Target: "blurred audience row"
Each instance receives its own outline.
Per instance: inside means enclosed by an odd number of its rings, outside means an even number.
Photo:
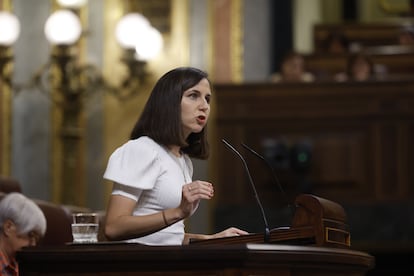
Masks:
[[[294,51],[290,51],[284,55],[278,70],[269,77],[272,82],[311,82],[321,80],[328,80],[341,82],[346,81],[364,81],[373,80],[386,77],[390,73],[385,65],[373,62],[373,56],[358,43],[354,42],[350,43],[346,36],[342,32],[334,31],[327,36],[323,44],[323,53],[318,53],[321,57],[325,56],[339,56],[347,58],[341,72],[329,72],[322,77],[319,72],[312,72],[307,68],[306,63],[308,56]],[[404,27],[398,34],[395,41],[397,47],[409,47],[414,57],[414,29],[411,27]],[[407,76],[414,72],[405,72]],[[325,68],[327,72],[330,69]]]
[[[272,74],[271,79],[272,82],[311,82],[317,79],[313,73],[307,71],[305,65],[305,60],[304,56],[296,52],[290,52],[283,58],[279,72]],[[332,80],[337,81],[366,81],[374,78],[376,71],[374,71],[374,64],[369,56],[362,53],[356,53],[349,56],[345,70],[339,73],[333,74]]]

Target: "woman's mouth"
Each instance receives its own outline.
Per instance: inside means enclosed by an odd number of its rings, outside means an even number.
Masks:
[[[206,117],[202,115],[201,115],[196,118],[197,122],[197,123],[202,124],[204,124],[206,121]]]

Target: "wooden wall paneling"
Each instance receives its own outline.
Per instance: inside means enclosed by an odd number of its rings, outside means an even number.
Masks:
[[[398,130],[394,124],[390,123],[385,123],[381,126],[380,133],[380,140],[381,138],[380,151],[381,153],[380,160],[382,160],[380,169],[381,175],[379,180],[381,189],[379,196],[381,198],[387,197],[389,198],[393,198],[397,196],[398,184],[399,180],[398,175],[398,170],[397,163],[398,165],[397,154],[397,141],[398,143],[397,132]]]
[[[412,120],[408,125],[408,129],[407,146],[406,150],[407,162],[404,166],[405,169],[407,173],[407,179],[406,177],[407,182],[404,184],[406,185],[405,189],[407,192],[406,196],[411,198],[414,197],[414,149],[414,145],[412,141],[414,141],[414,123]]]
[[[324,43],[329,34],[335,32],[340,32],[344,34],[351,43],[355,42],[359,43],[363,46],[384,45],[395,45],[398,41],[398,36],[403,27],[409,27],[409,25],[405,25],[398,23],[358,23],[336,24],[316,24],[314,27],[314,48],[316,52],[324,52]]]
[[[224,139],[237,148],[239,148],[239,144],[233,143],[236,141],[242,141],[244,136],[244,128],[243,128],[236,124],[232,124],[231,126],[227,125],[228,126],[219,127],[217,133],[220,133],[217,140],[220,144],[218,147],[220,153],[218,171],[220,181],[221,185],[215,185],[216,193],[219,202],[226,202],[228,205],[242,203],[246,198],[246,187],[249,188],[248,183],[244,184],[246,178],[242,163],[235,154],[230,151],[220,140]],[[232,166],[226,166],[226,164],[235,164]]]
[[[412,144],[414,133],[414,112],[412,108],[414,99],[414,80],[355,83],[320,82],[305,84],[277,84],[267,83],[215,84],[217,137],[227,139],[245,156],[271,228],[287,225],[291,222],[291,215],[285,199],[274,183],[270,172],[262,162],[244,150],[240,145],[242,141],[263,155],[276,157],[275,151],[269,153],[269,148],[274,150],[276,142],[283,142],[289,150],[295,143],[306,142],[311,146],[311,161],[309,170],[302,174],[295,171],[284,162],[271,161],[290,202],[300,193],[311,193],[338,202],[346,208],[352,229],[353,241],[360,246],[401,246],[413,230],[409,227],[400,228],[402,222],[413,224],[408,210],[413,197],[413,180],[414,148]],[[241,162],[222,145],[217,153],[217,175],[215,179],[216,195],[214,210],[214,227],[217,231],[232,224],[251,232],[263,232],[263,222]]]
[[[347,84],[329,83],[282,85],[263,84],[229,85],[218,85],[216,88],[218,100],[217,113],[218,135],[225,134],[229,141],[239,145],[242,141],[262,150],[263,142],[269,139],[284,139],[290,145],[302,140],[309,140],[312,146],[312,168],[309,174],[315,192],[335,200],[346,201],[388,199],[402,196],[404,184],[403,180],[408,178],[401,167],[401,163],[408,163],[402,159],[408,146],[398,145],[405,139],[406,133],[398,120],[407,120],[414,115],[408,108],[413,96],[412,83],[408,82],[398,83],[385,82],[381,83]],[[228,172],[242,172],[241,165],[233,162],[229,159],[219,159],[226,161],[222,165],[222,174],[226,180],[225,185],[219,180],[220,189],[224,189],[230,180],[229,176],[224,176]],[[251,170],[260,172],[259,181],[261,185],[269,180],[257,162],[253,161]],[[242,174],[239,179],[244,179],[245,185],[238,188],[242,190],[249,186]],[[233,198],[233,201],[241,203],[242,196]]]
[[[398,143],[397,141],[398,149],[397,166],[400,172],[399,177],[399,181],[398,198],[407,198],[411,195],[410,190],[410,180],[409,176],[410,164],[409,156],[410,152],[410,136],[409,128],[410,122],[408,121],[399,123],[398,130],[399,130],[398,137]]]
[[[393,53],[388,50],[383,53],[379,53],[375,52],[371,53],[369,49],[365,50],[365,53],[369,55],[376,66],[382,66],[385,70],[385,74],[379,72],[379,77],[406,75],[409,76],[414,72],[414,48],[410,47],[410,51],[398,53],[400,52]],[[309,54],[305,55],[306,69],[315,74],[317,78],[330,78],[334,74],[347,71],[346,70],[347,61],[349,56],[348,54],[335,54],[335,55],[323,53]]]
[[[370,135],[365,125],[346,125],[342,123],[338,126],[335,122],[319,123],[314,120],[304,119],[295,124],[284,123],[280,121],[254,123],[246,126],[246,143],[256,147],[257,152],[266,155],[266,143],[273,142],[281,142],[287,145],[288,149],[299,143],[309,144],[312,152],[310,169],[306,174],[296,173],[282,166],[277,172],[291,197],[301,192],[313,191],[322,196],[338,200],[344,200],[344,198],[368,198],[371,190],[369,181],[371,172],[368,157]],[[269,172],[265,170],[258,179],[258,184],[268,182]],[[253,164],[252,171],[262,171],[263,164]],[[265,197],[273,193],[263,192]]]

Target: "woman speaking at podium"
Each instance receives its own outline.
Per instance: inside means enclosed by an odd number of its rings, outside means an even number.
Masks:
[[[107,209],[105,227],[105,235],[110,240],[123,240],[150,245],[175,245],[188,244],[190,239],[207,239],[248,234],[245,231],[232,227],[218,233],[210,235],[185,233],[183,220],[191,216],[196,210],[201,200],[210,200],[214,195],[214,189],[211,183],[199,180],[192,181],[193,166],[190,158],[207,159],[209,154],[206,127],[210,112],[211,87],[206,73],[198,69],[189,67],[181,67],[172,70],[163,75],[155,85],[140,117],[133,128],[129,141],[122,145],[113,152],[108,162],[104,177],[113,182],[113,188]]]

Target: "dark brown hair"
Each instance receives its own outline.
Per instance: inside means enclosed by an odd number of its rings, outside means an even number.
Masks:
[[[158,143],[165,146],[175,145],[179,145],[182,151],[192,157],[203,159],[208,158],[209,152],[209,148],[207,138],[207,130],[205,126],[200,133],[192,133],[186,138],[183,133],[181,114],[181,100],[184,92],[197,84],[203,79],[208,79],[208,74],[198,69],[190,67],[179,67],[168,72],[161,77],[155,85],[140,117],[133,128],[130,138],[136,139],[142,136],[148,136]]]

